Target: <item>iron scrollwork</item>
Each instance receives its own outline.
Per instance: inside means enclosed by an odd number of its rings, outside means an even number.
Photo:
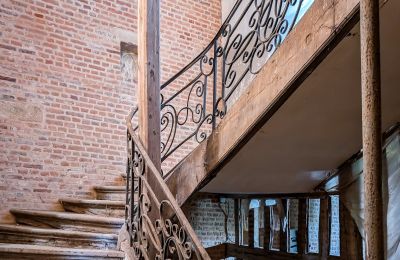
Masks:
[[[189,146],[204,141],[217,125],[217,121],[223,119],[234,98],[261,68],[282,42],[298,20],[301,7],[304,0],[254,0],[244,1],[238,0],[213,40],[195,59],[169,80],[161,86],[161,159],[164,161],[185,145]],[[134,134],[135,130],[130,122],[137,110],[133,111],[128,117],[127,150],[128,154],[127,167],[126,221],[132,247],[137,259],[210,259],[167,187],[163,188],[163,200],[157,197],[148,181],[148,177],[152,176],[158,185],[165,186],[160,172],[156,170],[139,140]]]
[[[188,142],[200,143],[205,140],[216,126],[217,120],[221,120],[226,115],[228,107],[234,102],[233,96],[237,96],[240,92],[251,79],[252,75],[258,74],[262,67],[292,29],[299,18],[299,14],[304,0],[256,0],[242,1],[238,0],[213,40],[194,60],[161,86],[161,144],[162,162]]]
[[[155,168],[139,140],[134,134],[134,130],[128,122],[127,143],[127,172],[126,215],[125,215],[127,227],[134,256],[138,259],[155,259],[159,260],[170,259],[209,259],[202,245],[193,241],[194,232],[189,225],[183,225],[184,221],[188,222],[182,211],[177,205],[176,201],[171,201],[173,197],[168,188],[163,187],[164,183],[160,173]],[[153,189],[154,181],[159,188],[160,186],[164,194],[155,194]],[[153,180],[150,186],[149,179]],[[129,118],[133,117],[133,112]]]

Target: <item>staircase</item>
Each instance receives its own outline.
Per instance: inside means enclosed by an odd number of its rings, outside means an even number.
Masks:
[[[100,186],[94,188],[96,192],[96,199],[81,199],[61,198],[60,202],[65,211],[46,211],[19,209],[12,209],[11,212],[15,217],[17,224],[0,224],[0,259],[100,259],[124,259],[125,254],[117,249],[118,234],[125,222],[123,217],[125,213],[125,186]]]
[[[251,1],[237,1],[211,43],[194,59],[160,87],[161,101],[161,154],[162,172],[155,167],[141,141],[136,135],[131,121],[137,110],[132,111],[127,120],[128,132],[128,176],[136,176],[140,199],[137,212],[127,212],[127,224],[132,250],[137,258],[162,259],[211,259],[179,207],[195,192],[203,188],[276,112],[318,65],[347,34],[358,20],[359,0],[315,1],[301,22],[297,23],[306,10],[302,10],[302,3],[307,1]],[[136,181],[127,184],[133,189]],[[128,198],[128,206],[133,200]]]
[[[161,109],[162,131],[162,158],[164,165],[180,148],[191,151],[167,173],[166,183],[179,204],[184,204],[193,193],[201,189],[220,173],[226,165],[273,116],[311,73],[349,32],[358,21],[359,0],[339,0],[335,1],[321,0],[315,1],[296,26],[293,19],[288,22],[284,13],[275,18],[270,11],[271,6],[264,1],[239,1],[209,46],[197,57],[161,87],[162,101]],[[202,76],[207,84],[200,86],[211,86],[212,90],[200,91],[197,97],[194,92]],[[178,92],[170,91],[174,94],[170,98],[167,93],[163,97],[163,90],[178,86],[183,86]],[[291,3],[301,3],[306,1],[286,1],[287,8],[279,9],[292,14],[298,12],[289,12],[291,7],[297,10],[297,6],[290,7]],[[204,73],[204,66],[209,63],[218,65]],[[187,149],[189,141],[199,143],[195,149]],[[283,25],[286,20],[291,26],[281,31],[278,25]],[[189,132],[186,138],[174,138],[182,132]],[[268,49],[261,46],[267,43],[277,44]],[[188,101],[183,106],[177,97],[183,98]],[[271,21],[271,28],[262,22],[268,19]],[[271,1],[276,7],[284,1]],[[262,36],[254,33],[256,31],[265,32]],[[190,120],[196,114],[201,119]],[[209,83],[209,78],[215,78],[214,82]],[[257,65],[255,70],[252,66],[253,61]],[[210,129],[205,128],[205,125],[211,125]],[[187,120],[178,120],[181,116]],[[258,46],[265,51],[258,51]],[[186,84],[180,84],[179,80],[183,81]],[[213,104],[208,105],[210,98]],[[190,114],[189,119],[183,116]],[[198,106],[201,111],[196,113]],[[276,43],[273,37],[278,37]],[[255,46],[250,39],[254,39]],[[190,73],[194,70],[199,73]],[[222,82],[217,81],[222,77]]]
[[[177,74],[161,86],[161,160],[165,165],[169,159],[180,163],[169,168],[165,175],[155,167],[141,141],[137,136],[131,121],[137,110],[133,110],[127,120],[127,136],[128,152],[126,186],[108,186],[94,187],[97,197],[92,199],[60,198],[64,212],[17,209],[10,210],[16,219],[17,225],[0,225],[0,259],[123,259],[126,255],[118,249],[118,233],[126,222],[133,259],[210,259],[180,207],[190,196],[213,178],[218,172],[274,113],[340,39],[344,37],[357,19],[359,0],[316,1],[310,12],[281,46],[283,40],[296,24],[302,1],[273,1],[275,5],[265,5],[263,1],[238,1],[215,37],[203,52]],[[179,149],[191,151],[183,160],[174,160]],[[247,26],[243,32],[239,22]],[[295,15],[287,16],[288,9]],[[272,6],[280,10],[271,11]],[[243,82],[248,89],[242,89]]]

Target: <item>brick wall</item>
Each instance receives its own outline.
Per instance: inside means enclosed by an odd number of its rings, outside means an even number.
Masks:
[[[235,236],[234,209],[234,199],[224,199],[220,200],[219,196],[200,194],[193,198],[185,205],[183,209],[194,230],[205,247],[211,247],[225,242],[234,243]]]
[[[220,0],[207,1],[201,0],[182,0],[178,5],[170,1],[162,1],[161,7],[162,17],[162,23],[170,26],[161,27],[161,35],[162,39],[161,46],[161,58],[162,70],[161,81],[165,82],[171,77],[177,73],[195,57],[194,53],[199,54],[210,42],[218,30],[221,24],[221,4]],[[163,162],[163,169],[164,173],[168,172],[198,145],[198,140],[202,139],[200,136],[203,131],[209,136],[211,128],[209,123],[205,122],[200,129],[197,135],[191,136],[199,126],[198,120],[201,116],[199,109],[198,104],[203,104],[203,93],[198,96],[200,84],[191,85],[190,82],[196,78],[200,72],[200,62],[197,62],[160,92],[166,101],[177,93],[178,89],[183,91],[178,95],[168,104],[174,106],[173,110],[169,105],[161,111],[162,115],[166,115],[162,128],[161,139],[166,147],[178,148]],[[206,79],[200,76],[199,81],[203,82],[207,82],[207,91],[203,92],[206,97],[206,114],[210,113],[212,105],[212,93],[213,79],[211,76]],[[203,65],[203,71],[208,71],[212,66]],[[179,113],[178,118],[172,118],[171,114]],[[186,107],[192,108],[193,114],[189,111]],[[167,152],[168,148],[163,151],[163,155]],[[179,19],[180,23],[176,23],[176,19]],[[178,125],[174,124],[179,121]],[[178,147],[182,143],[184,145]]]
[[[96,185],[113,185],[121,182],[120,174],[125,168],[125,131],[124,119],[135,100],[136,87],[134,72],[131,76],[121,64],[120,42],[136,43],[137,6],[136,1],[126,0],[35,0],[2,0],[0,6],[0,112],[0,223],[13,221],[7,210],[12,208],[59,209],[58,198],[67,196],[80,197],[93,197],[92,187]],[[161,2],[161,44],[162,82],[190,60],[207,44],[219,27],[220,7],[219,0],[211,1],[187,0],[166,0]],[[133,61],[123,58],[123,65],[135,66]]]

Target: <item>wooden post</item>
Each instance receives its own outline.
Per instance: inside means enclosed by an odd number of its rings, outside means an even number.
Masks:
[[[361,55],[362,115],[363,158],[364,190],[365,214],[365,219],[364,223],[366,246],[366,256],[368,260],[384,259],[384,246],[382,192],[382,153],[381,120],[381,96],[380,55],[379,28],[379,0],[360,0],[360,23]]]
[[[319,236],[320,254],[322,259],[328,259],[330,246],[330,220],[329,222],[330,213],[329,215],[330,209],[330,198],[329,196],[327,197],[321,198],[320,203],[320,213],[319,232]]]
[[[355,222],[352,217],[350,213],[341,200],[339,205],[340,215],[340,258],[348,260],[363,260],[362,247],[362,239],[359,231]]]
[[[288,235],[288,224],[285,225],[284,220],[286,216],[287,218],[287,199],[280,199],[280,203],[278,203],[278,207],[280,216],[280,251],[286,253],[288,250],[288,239],[287,241]]]
[[[160,81],[159,77],[160,73],[159,64],[159,0],[138,0],[138,80],[139,136],[148,154],[150,159],[154,164],[157,170],[161,172],[160,131]],[[150,174],[150,167],[145,170],[145,177],[154,191],[157,193],[157,180],[155,175]],[[154,259],[157,253],[156,247],[149,247],[148,252],[149,259]],[[152,220],[158,217],[156,211],[151,211],[147,214]],[[140,194],[146,194],[149,192],[144,186]]]
[[[254,248],[254,209],[250,209],[248,215],[248,245],[250,248]]]
[[[235,231],[235,244],[238,245],[239,245],[239,209],[239,199],[235,198],[237,199],[234,199],[234,213]]]
[[[308,232],[307,227],[307,199],[305,198],[300,198],[299,201],[298,223],[297,242],[297,251],[299,255],[304,255],[306,254],[307,246],[307,236]]]
[[[148,153],[150,158],[158,169],[161,170],[160,137],[160,79],[159,50],[159,0],[138,0],[138,7],[138,91],[139,113],[139,136]]]
[[[271,224],[271,207],[269,206],[264,206],[264,235],[263,248],[266,250],[270,250],[271,246],[270,248]]]

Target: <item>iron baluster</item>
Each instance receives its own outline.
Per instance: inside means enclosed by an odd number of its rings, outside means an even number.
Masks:
[[[298,20],[301,8],[304,0],[254,0],[244,1],[238,0],[215,36],[209,44],[198,56],[161,86],[161,118],[162,128],[161,143],[162,163],[179,149],[187,150],[192,147],[194,143],[200,143],[216,128],[218,118],[223,119],[229,107],[252,79],[254,75],[258,74],[262,67],[279,46]],[[207,82],[212,75],[212,94],[207,91]],[[207,107],[208,95],[212,95],[212,106],[211,111]],[[222,65],[218,72],[218,59]],[[219,92],[218,84],[222,85]]]
[[[130,184],[126,192],[130,195],[129,202],[130,210],[126,216],[128,224],[130,223],[128,230],[132,248],[135,259],[158,259],[162,260],[173,259],[199,259],[210,260],[210,258],[193,230],[184,214],[169,189],[160,173],[152,162],[143,145],[135,133],[131,120],[137,109],[128,116],[127,121],[128,132],[127,136],[128,140],[128,163],[127,180]],[[135,193],[137,192],[138,201],[135,203]],[[157,195],[154,191],[154,184],[157,188]],[[149,176],[152,182],[147,181]],[[133,204],[137,204],[136,210]],[[137,189],[135,184],[137,181]]]
[[[212,115],[212,129],[215,129],[216,125],[216,115],[217,107],[216,109],[217,89],[217,80],[218,74],[217,67],[218,61],[217,56],[217,52],[218,42],[216,41],[214,41],[214,45],[213,49],[214,53],[213,54],[214,59],[213,68],[214,73],[213,74],[213,91]]]

